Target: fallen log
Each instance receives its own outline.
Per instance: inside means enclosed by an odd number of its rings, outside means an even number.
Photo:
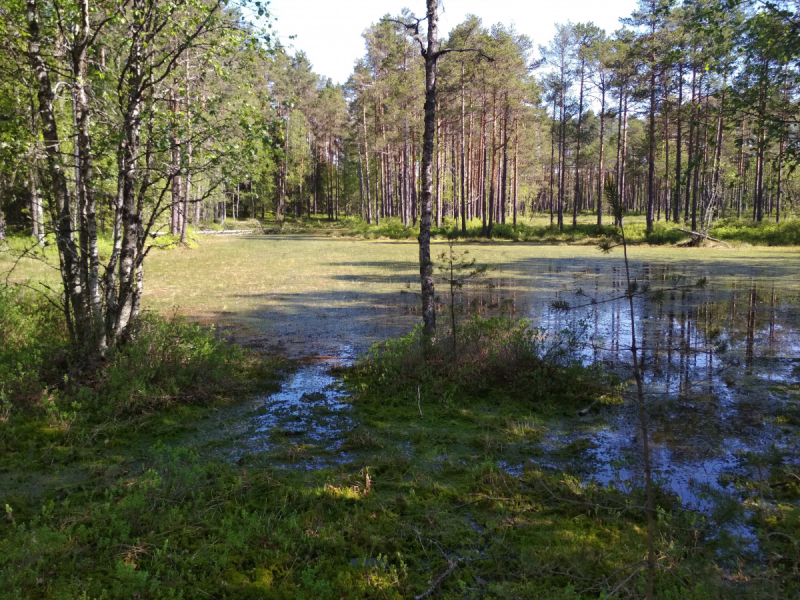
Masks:
[[[730,244],[724,241],[710,236],[706,233],[698,232],[682,228],[675,228],[679,231],[690,235],[698,239],[706,239],[710,241],[726,245],[726,246],[730,247]]]
[[[201,230],[195,231],[192,233],[203,235],[237,235],[252,234],[259,233],[260,230],[252,229],[250,230]]]

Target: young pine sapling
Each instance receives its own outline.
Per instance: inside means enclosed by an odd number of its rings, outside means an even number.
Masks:
[[[645,404],[643,386],[643,378],[639,364],[633,299],[639,289],[636,280],[631,278],[627,250],[624,225],[625,206],[620,200],[615,183],[610,178],[606,180],[604,195],[618,226],[612,235],[600,242],[601,251],[608,252],[620,244],[623,250],[627,288],[625,295],[628,299],[630,312],[631,342],[630,350],[632,355],[634,374],[637,389],[638,413],[642,438],[645,479],[648,548],[647,569],[646,598],[650,600],[654,599],[654,585],[656,561],[654,536],[655,510],[650,459],[648,423],[645,412]]]
[[[647,572],[646,595],[648,599],[654,598],[654,587],[656,563],[655,546],[655,523],[656,513],[653,488],[648,426],[646,414],[642,365],[639,361],[639,350],[637,340],[634,298],[638,296],[658,301],[665,296],[666,292],[686,291],[700,289],[706,285],[706,278],[701,278],[692,283],[678,284],[661,290],[652,290],[648,283],[641,284],[631,276],[624,225],[625,207],[620,199],[615,181],[610,178],[605,181],[604,197],[614,217],[615,226],[611,234],[600,242],[599,247],[606,254],[620,245],[623,249],[623,255],[625,268],[626,288],[623,294],[599,300],[592,297],[588,303],[574,306],[563,300],[558,300],[550,305],[556,310],[572,310],[625,299],[628,303],[631,333],[631,343],[630,348],[636,385],[638,415],[640,423],[645,480],[648,554],[647,559]],[[580,289],[579,295],[585,295]]]
[[[469,250],[457,251],[453,240],[449,240],[447,249],[442,251],[439,256],[440,263],[438,267],[443,281],[449,287],[449,307],[452,333],[453,355],[453,360],[457,361],[457,334],[455,298],[457,291],[463,288],[464,284],[470,280],[482,276],[488,270],[488,266],[476,266],[476,258],[469,258]]]

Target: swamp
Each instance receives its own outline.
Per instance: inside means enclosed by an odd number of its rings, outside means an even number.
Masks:
[[[415,0],[406,9],[388,0],[270,0],[0,0],[0,597],[16,600],[221,599],[786,600],[800,598],[800,17],[797,0],[628,0],[540,3]]]
[[[52,410],[48,422],[18,422],[4,430],[5,462],[0,487],[14,529],[6,532],[3,554],[16,569],[3,575],[19,591],[57,589],[59,598],[95,590],[163,596],[165,583],[187,595],[216,588],[229,597],[405,597],[424,589],[432,571],[455,570],[440,592],[467,597],[599,597],[604,586],[634,591],[645,547],[641,454],[635,405],[631,398],[630,325],[618,290],[624,289],[622,258],[590,246],[557,246],[504,242],[458,244],[490,269],[456,292],[463,351],[456,364],[424,364],[413,329],[420,316],[414,285],[416,243],[301,235],[204,238],[197,247],[153,254],[144,309],[166,315],[176,328],[197,322],[207,332],[267,358],[269,369],[252,375],[256,385],[224,382],[214,401],[184,403],[156,398],[98,422],[66,407]],[[773,576],[793,590],[792,561],[797,560],[796,516],[799,418],[798,281],[792,274],[799,257],[796,248],[673,248],[642,246],[630,249],[631,268],[653,293],[635,299],[659,520],[661,597],[684,597],[690,588],[701,597],[759,597]],[[762,561],[769,551],[777,564],[771,573]],[[552,356],[543,365],[526,353]],[[175,271],[182,273],[179,287],[170,280]],[[533,336],[522,336],[521,319]]]

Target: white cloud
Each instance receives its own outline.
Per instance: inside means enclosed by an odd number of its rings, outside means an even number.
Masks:
[[[406,6],[419,16],[425,13],[425,0],[272,0],[269,6],[271,13],[277,18],[274,27],[283,43],[306,52],[317,73],[331,77],[336,82],[343,83],[351,72],[355,61],[365,53],[362,31],[388,13],[396,16]],[[619,18],[628,16],[636,5],[636,0],[558,0],[554,1],[486,0],[442,0],[440,11],[440,30],[443,37],[468,14],[476,14],[487,26],[496,23],[513,24],[518,31],[531,37],[536,45],[545,44],[552,38],[555,23],[591,21],[610,32],[619,27]],[[293,41],[288,38],[292,35],[297,36]]]

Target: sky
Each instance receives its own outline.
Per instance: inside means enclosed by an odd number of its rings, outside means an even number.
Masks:
[[[336,83],[344,83],[352,72],[355,61],[366,52],[362,32],[387,13],[397,16],[405,6],[421,17],[425,12],[425,0],[270,0],[269,9],[274,18],[273,27],[283,44],[306,52],[316,73],[329,77]],[[619,28],[619,18],[629,15],[638,3],[634,0],[442,0],[440,7],[440,36],[445,37],[450,30],[464,19],[467,14],[474,14],[482,19],[485,27],[497,23],[515,26],[516,30],[529,36],[537,47],[546,44],[553,36],[555,23],[591,22],[609,32]]]

